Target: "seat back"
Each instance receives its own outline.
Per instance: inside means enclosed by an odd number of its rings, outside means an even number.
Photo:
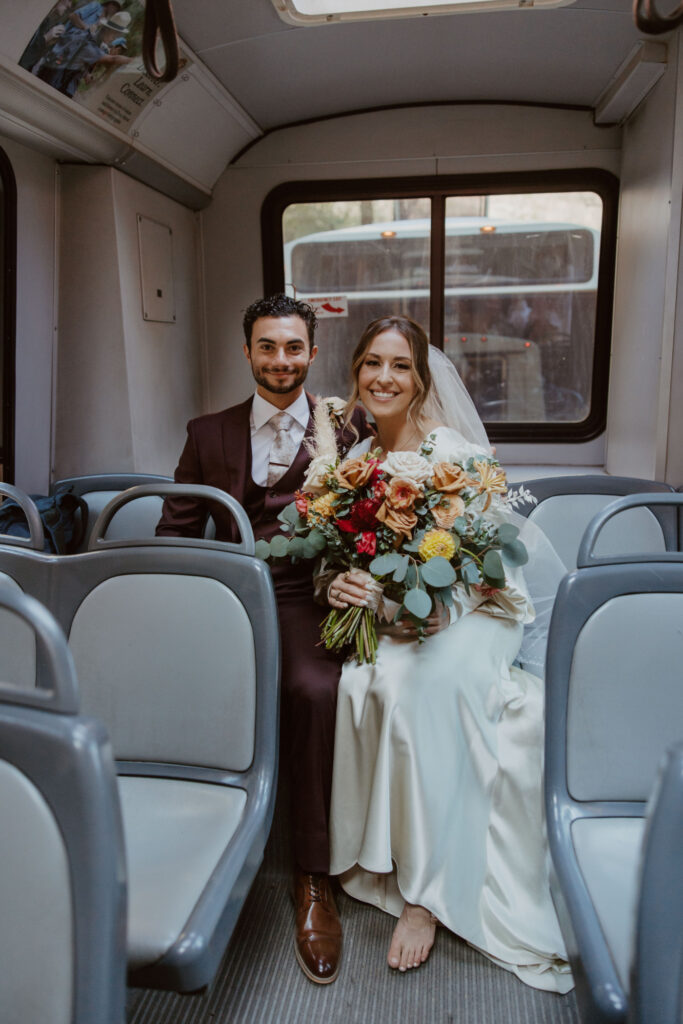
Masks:
[[[36,666],[35,632],[22,618],[0,606],[0,651],[2,655],[0,675],[4,681],[26,689],[35,686]],[[30,497],[16,487],[0,481],[0,495],[10,497],[24,510],[30,535],[25,537],[4,534],[0,535],[0,544],[21,549],[43,551],[44,537],[42,525],[38,510]],[[0,570],[0,584],[12,588],[21,594],[21,588],[14,578]]]
[[[647,492],[660,492],[671,493],[673,489],[666,484],[633,478],[592,475],[577,475],[532,479],[521,484],[537,499],[537,504],[520,505],[519,511],[543,529],[569,571],[575,568],[578,550],[583,533],[590,520],[618,496]],[[678,533],[676,511],[670,508],[656,508],[640,507],[624,511],[618,518],[613,519],[603,533],[598,550],[601,555],[637,552],[655,554],[676,548]]]
[[[631,975],[629,1022],[633,1024],[680,1024],[683,1005],[683,862],[683,743],[678,743],[671,748],[662,762],[657,783],[650,801],[641,861],[635,937]]]
[[[0,571],[12,576],[20,587],[48,604],[67,634],[80,679],[83,710],[103,720],[110,733],[116,758],[162,774],[169,763],[198,777],[204,772],[239,773],[257,785],[262,770],[265,796],[269,797],[277,748],[279,645],[276,605],[269,570],[254,554],[253,533],[243,509],[228,495],[213,488],[187,487],[170,483],[141,486],[122,492],[109,503],[92,529],[89,552],[61,557],[0,544]],[[149,538],[143,541],[105,540],[109,523],[124,505],[154,494],[196,494],[229,507],[238,523],[243,540],[237,545],[180,538]]]
[[[44,607],[15,587],[0,585],[0,607],[35,631],[42,671],[41,686],[29,692],[0,682],[0,805],[5,825],[0,831],[0,1021],[12,1024],[121,1024],[125,1000],[125,881],[122,831],[113,760],[106,732],[100,724],[79,715],[75,672],[63,633]]]
[[[135,486],[173,482],[172,478],[153,474],[100,474],[67,478],[53,482],[49,493],[54,494],[59,488],[67,488],[74,494],[84,499],[88,506],[88,521],[78,551],[86,551],[93,526],[105,506],[122,491]],[[153,537],[156,525],[160,517],[163,501],[158,495],[152,494],[125,505],[111,522],[107,532],[107,538],[115,540]],[[75,514],[80,520],[80,511]]]
[[[641,502],[655,508],[659,503],[682,504],[683,496],[672,493],[630,495],[611,504],[589,524],[578,555],[579,569],[564,578],[558,590],[550,626],[546,670],[546,736],[545,793],[549,841],[556,879],[552,888],[575,971],[579,996],[590,1005],[596,1021],[624,1021],[625,1015],[632,905],[636,892],[636,863],[645,807],[663,750],[682,735],[683,703],[680,668],[683,663],[683,554],[667,550],[647,561],[646,555],[596,556],[593,546],[606,522]]]

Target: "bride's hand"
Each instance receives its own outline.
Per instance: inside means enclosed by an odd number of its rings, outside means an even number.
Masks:
[[[327,597],[330,606],[337,609],[346,609],[349,605],[362,606],[368,606],[372,604],[365,582],[368,577],[366,573],[357,573],[352,569],[334,577],[328,588]]]

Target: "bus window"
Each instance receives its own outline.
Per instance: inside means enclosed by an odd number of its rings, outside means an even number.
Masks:
[[[357,200],[310,204],[291,204],[283,214],[283,227],[286,291],[306,299],[332,299],[339,294],[348,297],[342,308],[343,315],[333,311],[340,308],[333,302],[315,302],[320,320],[318,331],[319,352],[308,378],[312,391],[323,394],[345,393],[349,385],[348,374],[353,350],[367,322],[388,312],[401,313],[428,326],[430,314],[430,238],[430,200],[420,197],[410,200]],[[311,232],[311,227],[317,225],[328,229]],[[391,220],[397,214],[405,219]]]
[[[591,191],[448,195],[441,200],[442,274],[438,279],[443,313],[442,329],[432,342],[443,348],[458,368],[485,422],[493,424],[580,425],[591,415],[594,381],[597,296],[603,204],[600,194]],[[434,223],[425,198],[354,200],[286,205],[283,216],[284,270],[286,291],[314,304],[320,315],[320,353],[311,373],[311,386],[320,393],[344,392],[351,352],[368,321],[391,313],[408,315],[429,329],[435,277],[430,261]]]

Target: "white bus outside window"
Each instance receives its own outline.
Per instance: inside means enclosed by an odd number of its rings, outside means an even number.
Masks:
[[[443,297],[444,311],[443,338],[431,339],[441,345],[459,369],[485,421],[520,423],[580,423],[590,412],[602,203],[596,194],[549,194],[526,196],[452,197],[504,210],[514,200],[522,216],[446,216],[445,225]],[[351,353],[366,324],[375,317],[401,313],[418,321],[428,330],[430,319],[430,219],[423,216],[363,223],[291,237],[284,245],[285,283],[287,292],[312,303],[321,315],[319,330],[320,353],[311,372],[311,388],[320,393],[345,393]],[[550,219],[553,209],[574,215],[575,221]],[[335,207],[338,217],[348,212],[339,203],[310,205]],[[378,201],[380,211],[392,201]],[[456,204],[448,197],[446,212]],[[411,200],[424,208],[425,200]]]

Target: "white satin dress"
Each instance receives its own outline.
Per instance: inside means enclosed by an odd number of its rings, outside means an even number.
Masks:
[[[549,891],[542,790],[544,688],[541,679],[512,665],[522,640],[523,626],[534,614],[521,571],[507,567],[507,590],[487,600],[456,585],[450,626],[421,644],[381,635],[376,665],[344,663],[338,695],[331,819],[332,870],[348,894],[399,917],[405,901],[428,908],[442,924],[532,987],[563,993],[572,989],[573,981]],[[478,452],[455,432],[438,427],[431,461],[466,458]],[[368,442],[357,445],[354,455],[369,449]]]

